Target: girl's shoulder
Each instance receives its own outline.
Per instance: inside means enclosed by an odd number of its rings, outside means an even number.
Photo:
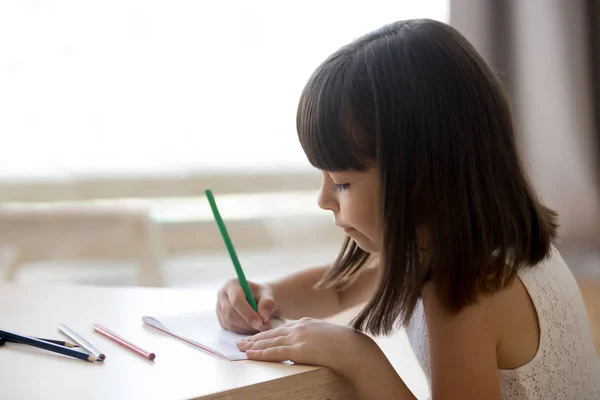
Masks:
[[[528,308],[535,313],[535,298],[538,291],[557,289],[556,287],[559,283],[564,291],[565,286],[573,286],[574,279],[557,249],[552,247],[548,257],[543,261],[536,265],[520,269],[517,275],[505,287],[492,293],[480,293],[472,303],[457,312],[448,309],[443,300],[439,298],[435,282],[427,282],[422,289],[422,296],[424,316],[435,322],[462,325],[469,323],[480,323],[484,321],[496,327],[500,332],[505,330],[506,316],[514,315],[518,308]]]
[[[449,311],[437,294],[435,283],[428,283],[422,291],[423,307],[423,316],[430,336],[429,341],[436,341],[436,336],[443,334],[444,338],[457,337],[456,345],[463,343],[468,347],[471,339],[464,341],[460,338],[478,337],[495,346],[498,368],[503,369],[513,369],[528,364],[537,354],[544,335],[543,329],[549,330],[552,324],[545,320],[559,320],[558,315],[566,314],[561,308],[570,308],[569,314],[575,316],[583,313],[578,308],[578,288],[574,278],[558,251],[553,247],[548,257],[537,265],[521,269],[512,281],[502,289],[490,294],[480,294],[474,303],[457,312]]]

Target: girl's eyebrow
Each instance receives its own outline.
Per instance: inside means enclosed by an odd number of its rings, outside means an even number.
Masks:
[[[334,172],[329,172],[330,175],[347,176],[352,173],[349,171],[332,171]]]

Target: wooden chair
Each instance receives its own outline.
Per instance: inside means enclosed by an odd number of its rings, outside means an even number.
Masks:
[[[163,286],[161,270],[163,254],[162,238],[159,229],[144,208],[125,205],[81,204],[40,205],[21,204],[0,206],[0,247],[3,251],[4,271],[4,281],[14,281],[19,270],[25,263],[45,261],[71,261],[86,260],[135,261],[139,266],[139,284],[143,286]]]

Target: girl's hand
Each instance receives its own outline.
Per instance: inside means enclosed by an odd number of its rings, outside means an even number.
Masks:
[[[271,291],[268,286],[255,283],[249,282],[249,286],[258,306],[258,313],[255,312],[247,301],[245,294],[237,279],[231,279],[218,291],[218,299],[216,307],[217,316],[220,324],[223,328],[235,332],[245,334],[251,334],[272,328],[269,321],[271,317],[275,317],[276,305]]]
[[[322,366],[330,368],[347,378],[355,369],[354,363],[359,362],[366,353],[373,350],[373,346],[377,349],[376,345],[368,336],[349,328],[310,318],[303,318],[297,321],[289,322],[271,330],[259,333],[251,337],[237,340],[238,350],[245,351],[249,359],[265,361],[292,361],[296,363]]]

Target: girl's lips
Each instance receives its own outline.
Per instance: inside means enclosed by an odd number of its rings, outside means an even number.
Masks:
[[[336,222],[335,225],[342,229],[347,233],[351,231],[354,231],[355,229],[345,225],[341,224],[340,224]]]

